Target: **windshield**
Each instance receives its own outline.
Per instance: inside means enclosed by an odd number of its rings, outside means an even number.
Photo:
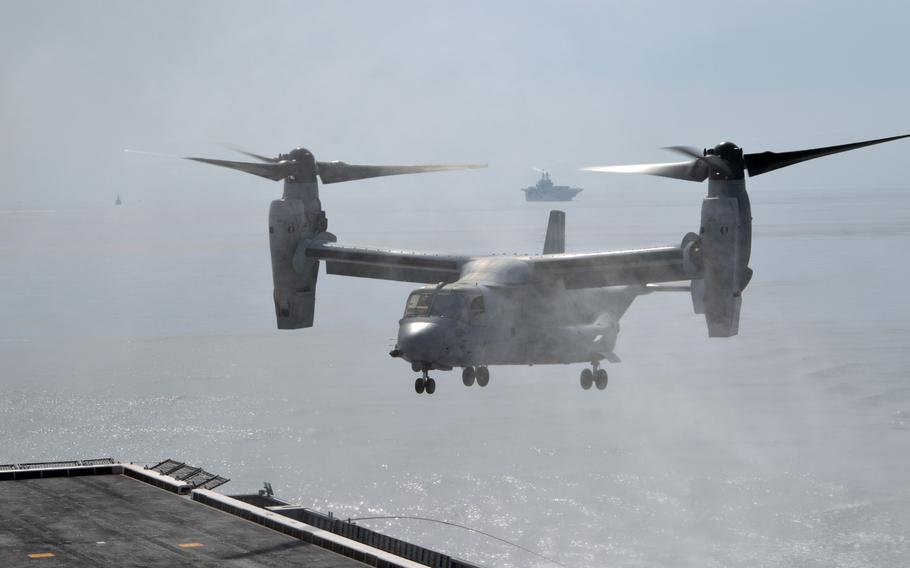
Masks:
[[[406,305],[405,317],[420,317],[427,316],[432,298],[432,291],[419,291],[411,293]]]
[[[467,316],[467,300],[463,294],[449,291],[417,290],[409,296],[406,306],[404,318],[432,316],[459,319]]]
[[[460,294],[442,292],[437,294],[431,306],[429,315],[443,317],[460,318],[464,313],[466,303],[464,297]]]

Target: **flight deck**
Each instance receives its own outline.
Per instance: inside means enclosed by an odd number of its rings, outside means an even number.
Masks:
[[[286,503],[265,492],[231,497],[212,490],[229,480],[169,459],[151,468],[103,459],[39,464],[0,465],[0,567],[34,566],[162,567],[286,567],[341,568],[367,566],[413,568],[428,566],[443,568],[476,568],[470,563],[319,513]]]

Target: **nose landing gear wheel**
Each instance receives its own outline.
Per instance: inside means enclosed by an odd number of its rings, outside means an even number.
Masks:
[[[415,382],[415,391],[419,394],[423,394],[427,385],[425,381],[422,377],[418,377]],[[435,389],[435,384],[434,387]]]
[[[603,390],[607,387],[608,383],[608,375],[606,369],[599,369],[594,372],[594,381],[596,386],[598,390]]]
[[[425,389],[427,394],[432,394],[435,392],[436,384],[434,379],[430,378],[428,378],[425,383]]]
[[[591,369],[587,369],[582,370],[580,376],[580,381],[581,387],[585,390],[589,390],[594,382],[594,374]]]
[[[489,382],[490,378],[490,374],[488,368],[484,366],[476,367],[476,378],[477,384],[481,387],[485,387]]]
[[[464,368],[462,375],[463,384],[468,387],[472,386],[474,384],[476,376],[475,369],[469,366]]]

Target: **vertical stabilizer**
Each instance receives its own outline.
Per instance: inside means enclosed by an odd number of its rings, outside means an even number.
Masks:
[[[553,209],[550,213],[543,251],[543,254],[560,254],[565,252],[565,212]]]

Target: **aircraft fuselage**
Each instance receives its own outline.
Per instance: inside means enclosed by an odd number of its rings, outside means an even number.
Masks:
[[[392,354],[411,362],[414,371],[472,366],[554,364],[597,361],[615,358],[613,351],[619,331],[619,319],[635,297],[645,291],[644,286],[623,286],[599,289],[569,290],[559,287],[544,287],[521,284],[504,285],[460,280],[451,284],[423,287],[412,292],[407,301],[404,317],[399,321],[398,342]]]

